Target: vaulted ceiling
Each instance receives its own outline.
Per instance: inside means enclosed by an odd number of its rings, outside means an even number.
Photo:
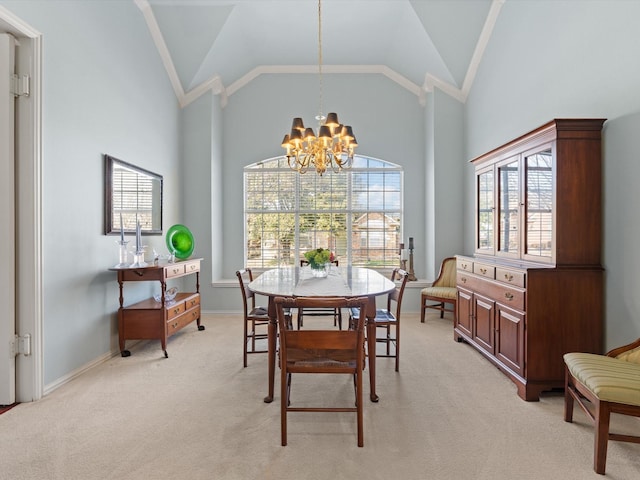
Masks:
[[[134,0],[144,15],[181,103],[185,104],[208,88],[228,96],[261,73],[318,72],[318,0]],[[359,72],[384,74],[419,95],[436,84],[452,95],[464,100],[485,45],[504,0],[322,0],[322,55],[323,71],[340,73]]]

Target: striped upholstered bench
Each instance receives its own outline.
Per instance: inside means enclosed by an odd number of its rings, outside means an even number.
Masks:
[[[605,473],[606,459],[608,440],[640,443],[640,436],[624,435],[609,432],[610,413],[615,413],[640,417],[640,338],[631,344],[609,351],[606,356],[586,353],[568,353],[564,355],[566,371],[565,390],[565,409],[564,418],[566,422],[572,422],[574,399],[595,425],[594,470],[601,475]],[[591,405],[587,404],[586,399]]]

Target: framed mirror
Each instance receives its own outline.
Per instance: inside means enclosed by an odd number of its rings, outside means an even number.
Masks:
[[[163,176],[157,174],[105,154],[105,235],[120,234],[122,229],[125,233],[135,233],[138,220],[141,226],[141,235],[162,235]]]

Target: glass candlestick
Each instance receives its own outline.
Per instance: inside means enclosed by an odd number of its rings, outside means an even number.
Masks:
[[[134,259],[133,263],[128,267],[133,268],[141,268],[149,266],[145,261],[145,246],[139,246],[133,253]]]
[[[130,242],[126,240],[120,240],[115,242],[119,247],[119,263],[113,268],[125,268],[129,266],[128,260],[128,256],[127,245]]]

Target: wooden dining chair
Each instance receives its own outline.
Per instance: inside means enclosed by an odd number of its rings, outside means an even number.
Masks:
[[[266,307],[256,305],[255,293],[248,288],[249,283],[253,282],[253,276],[250,268],[236,271],[242,295],[244,319],[243,364],[246,369],[248,362],[248,354],[261,353],[268,353],[268,346],[266,343],[268,336],[268,325],[269,321],[268,312]],[[264,340],[266,346],[262,347],[258,347],[256,341],[258,340]],[[291,315],[288,309],[286,313],[289,322],[291,322]]]
[[[402,300],[409,273],[399,268],[397,268],[392,271],[391,281],[396,284],[395,289],[388,294],[386,308],[376,309],[375,324],[377,333],[379,329],[383,331],[383,336],[376,335],[375,342],[385,344],[385,353],[376,353],[376,357],[395,358],[395,372],[399,371],[400,343],[400,323]],[[358,320],[360,312],[356,309],[350,309],[350,326],[353,322]],[[367,338],[367,343],[373,340]]]
[[[281,439],[283,447],[287,445],[287,412],[355,412],[357,416],[357,442],[359,447],[363,447],[363,395],[362,376],[365,363],[364,319],[368,299],[364,297],[347,299],[342,297],[275,297],[275,301],[280,332],[281,402]],[[297,407],[291,405],[291,382],[293,374],[317,374],[317,373],[353,375],[355,394],[355,407]],[[359,309],[361,320],[354,323],[354,328],[346,330],[294,330],[286,316],[286,308],[338,308]],[[322,391],[318,391],[318,397],[322,397]]]
[[[334,320],[334,326],[338,326],[339,329],[342,329],[342,313],[341,309],[329,308],[310,308],[306,309],[298,309],[297,326],[298,330],[303,324],[303,316],[332,316]],[[300,266],[303,267],[309,265],[308,261],[303,258],[300,262]],[[334,259],[331,263],[336,266],[339,266],[339,261]]]

